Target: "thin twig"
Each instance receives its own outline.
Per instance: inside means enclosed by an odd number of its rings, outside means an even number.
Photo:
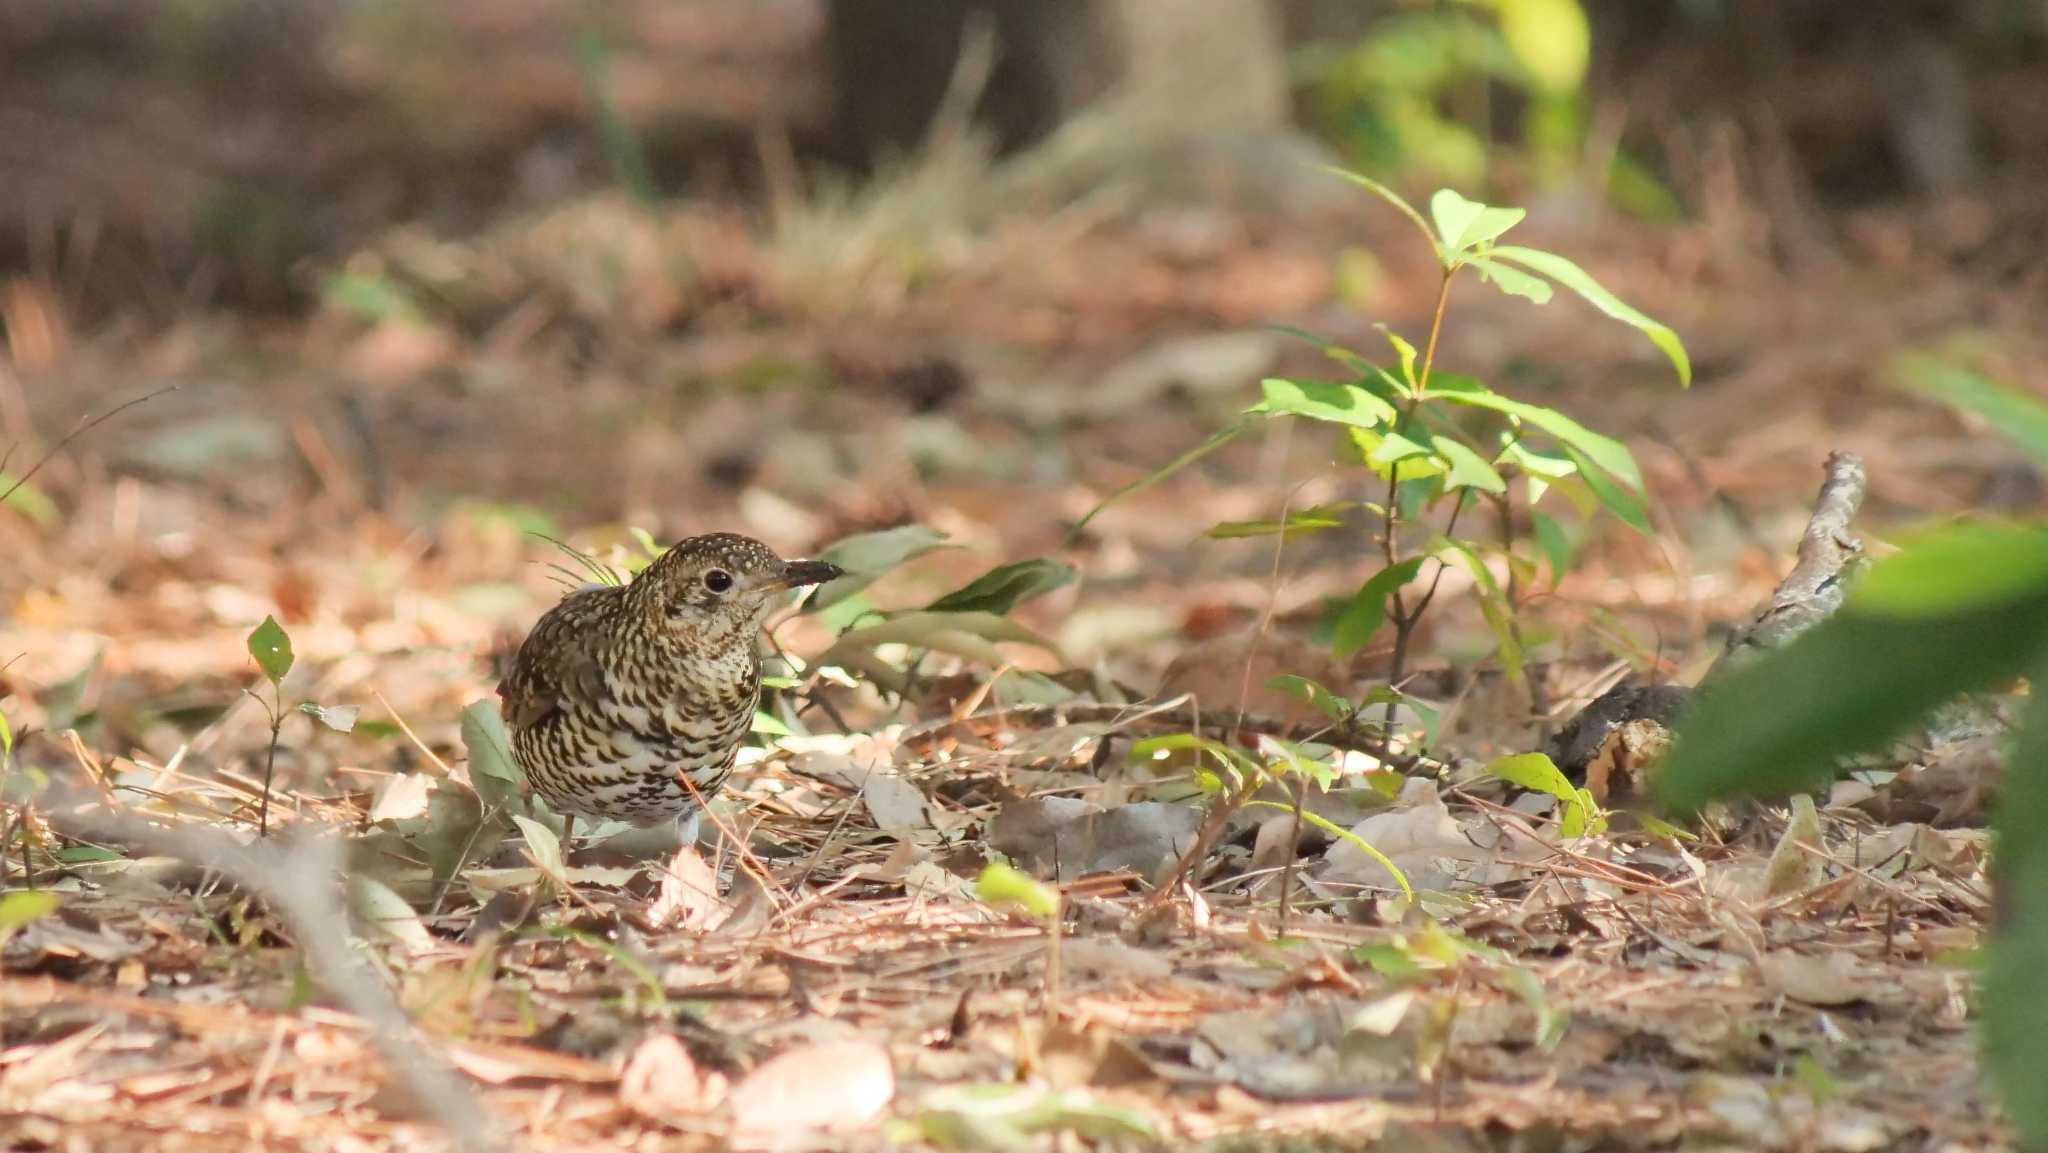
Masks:
[[[1415,419],[1428,385],[1448,304],[1449,291],[1458,266],[1454,264],[1443,269],[1424,353],[1407,409],[1396,422],[1395,433],[1405,428]],[[1395,629],[1394,645],[1389,661],[1388,682],[1397,685],[1404,680],[1408,648],[1413,630],[1420,620],[1421,610],[1434,595],[1433,587],[1414,612],[1408,610],[1400,588],[1390,593],[1391,616]],[[1389,464],[1387,490],[1383,512],[1383,551],[1387,567],[1392,569],[1398,562],[1399,495],[1400,461]],[[1383,722],[1390,735],[1398,718],[1398,701],[1390,700],[1385,706]],[[1462,509],[1462,497],[1454,514]]]
[[[1292,813],[1290,836],[1280,875],[1280,888],[1278,900],[1278,936],[1283,938],[1287,936],[1291,892],[1300,841],[1305,787],[1305,781],[1297,772],[1289,782],[1291,787]]]
[[[14,493],[25,485],[52,459],[75,440],[115,417],[128,410],[179,388],[174,383],[125,402],[101,414],[81,419],[80,423],[47,451],[3,492],[0,492],[0,504],[4,504]],[[4,464],[6,457],[0,457],[0,464]],[[8,457],[13,452],[9,446]]]

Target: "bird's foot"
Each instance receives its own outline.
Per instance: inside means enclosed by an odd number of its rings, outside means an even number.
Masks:
[[[698,843],[702,829],[702,808],[693,808],[675,819],[675,831],[679,847],[693,847]]]

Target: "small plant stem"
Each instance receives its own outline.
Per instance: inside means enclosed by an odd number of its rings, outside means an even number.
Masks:
[[[1444,269],[1434,310],[1430,332],[1418,373],[1417,393],[1426,392],[1448,303],[1448,297],[1452,281],[1459,266],[1454,264]]]
[[[1262,782],[1253,774],[1246,774],[1236,788],[1220,797],[1212,807],[1195,839],[1177,861],[1167,878],[1154,890],[1149,903],[1155,908],[1170,899],[1182,880],[1190,876],[1197,861],[1203,859],[1232,816],[1249,800]]]
[[[9,819],[5,826],[0,828],[0,873],[4,873],[5,855],[8,843],[18,835],[21,843],[21,856],[25,887],[33,891],[35,887],[31,858],[29,798],[25,796],[8,813]],[[6,793],[13,777],[13,757],[11,747],[4,755],[0,755],[0,794]]]
[[[280,691],[274,685],[274,699],[269,711],[271,723],[270,736],[266,758],[261,799],[259,803],[259,837],[267,838],[267,819],[275,767],[275,758],[279,742],[283,717]]]
[[[1448,564],[1439,559],[1437,568],[1433,574],[1432,581],[1421,600],[1413,611],[1413,615],[1418,619],[1428,607],[1435,597]],[[1452,537],[1455,532],[1456,525],[1463,511],[1467,507],[1472,489],[1464,488],[1460,492],[1444,531],[1446,537]]]
[[[1287,933],[1292,885],[1300,837],[1305,786],[1304,780],[1298,773],[1291,776],[1289,783],[1292,803],[1292,814],[1290,840],[1283,863],[1278,902],[1278,936],[1284,939]]]
[[[1521,586],[1513,560],[1513,551],[1516,540],[1512,501],[1503,494],[1495,497],[1502,551],[1508,558],[1505,593],[1509,634],[1517,648],[1524,648],[1523,634],[1519,621]],[[1526,679],[1531,715],[1538,718],[1538,747],[1547,746],[1551,734],[1548,719],[1548,703],[1540,675],[1527,675]]]
[[[25,888],[32,891],[36,889],[32,865],[32,831],[27,801],[25,799],[15,810],[12,821],[5,837],[0,837],[0,856],[4,856],[6,841],[18,837],[20,843],[21,861]]]
[[[125,402],[99,415],[83,418],[78,425],[36,460],[27,470],[0,493],[0,504],[4,502],[25,485],[55,456],[71,443],[100,425],[128,410],[170,392],[176,391],[179,386],[169,385]],[[14,445],[10,444],[5,452],[0,454],[0,469],[4,467],[12,455]]]
[[[1062,981],[1061,939],[1063,935],[1065,907],[1064,899],[1057,899],[1050,919],[1047,946],[1047,967],[1045,987],[1045,1013],[1048,1026],[1057,1024]]]
[[[1396,424],[1397,432],[1409,425],[1415,417],[1426,392],[1447,310],[1450,287],[1459,265],[1452,263],[1443,269],[1428,336],[1409,405]],[[1408,610],[1400,590],[1396,588],[1390,597],[1395,638],[1389,664],[1388,679],[1389,685],[1399,685],[1405,678],[1409,643],[1413,631],[1434,593],[1434,586],[1413,611]],[[1383,548],[1387,566],[1391,568],[1399,562],[1397,544],[1400,461],[1390,464],[1383,522]],[[1390,737],[1397,719],[1399,702],[1390,700],[1385,706],[1382,722]],[[1464,502],[1463,496],[1454,510],[1452,525]]]

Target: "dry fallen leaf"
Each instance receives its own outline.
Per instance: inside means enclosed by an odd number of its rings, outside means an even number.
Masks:
[[[1823,829],[1812,798],[1803,794],[1791,799],[1791,818],[1768,862],[1764,880],[1765,896],[1777,897],[1810,889],[1825,880],[1825,859],[1810,851],[1824,846]]]
[[[1016,798],[1005,803],[987,827],[988,844],[1012,858],[1027,871],[1066,880],[1090,873],[1130,870],[1144,876],[1154,876],[1164,863],[1173,861],[1193,840],[1203,815],[1195,806],[1157,802],[1137,802],[1104,809],[1071,797]]]
[[[692,846],[680,848],[663,871],[659,893],[648,913],[649,920],[656,928],[674,928],[690,931],[705,931],[715,927],[730,916],[731,906],[719,896],[715,873]]]
[[[734,1120],[732,1140],[736,1148],[776,1149],[796,1147],[821,1134],[843,1134],[866,1128],[880,1117],[895,1095],[894,1069],[888,1052],[873,1042],[854,1040],[826,1043],[786,1052],[762,1064],[732,1089],[730,1097]]]
[[[725,1098],[729,1085],[721,1074],[699,1068],[679,1040],[673,1034],[658,1033],[644,1039],[628,1060],[619,1080],[619,1101],[637,1114],[658,1121],[701,1115],[717,1107]]]
[[[1869,977],[1854,954],[1838,951],[1815,955],[1780,950],[1763,954],[1758,961],[1766,985],[1790,999],[1817,1006],[1841,1005],[1868,999],[1872,991]]]
[[[906,837],[915,830],[930,827],[925,797],[916,785],[894,772],[879,768],[866,776],[860,787],[862,798],[880,829],[898,837]]]
[[[1365,818],[1351,831],[1393,861],[1416,888],[1446,888],[1454,878],[1436,866],[1440,860],[1471,860],[1480,855],[1462,827],[1450,813],[1434,783],[1417,778],[1403,788],[1400,807]],[[1395,882],[1384,866],[1349,840],[1339,838],[1326,853],[1325,880],[1390,888]]]

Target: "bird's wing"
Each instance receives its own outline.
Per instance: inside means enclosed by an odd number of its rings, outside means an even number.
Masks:
[[[541,618],[519,649],[511,672],[497,687],[506,724],[515,731],[531,727],[571,704],[596,706],[606,694],[601,666],[590,645],[592,635],[587,604],[582,603],[590,594],[577,592]]]

